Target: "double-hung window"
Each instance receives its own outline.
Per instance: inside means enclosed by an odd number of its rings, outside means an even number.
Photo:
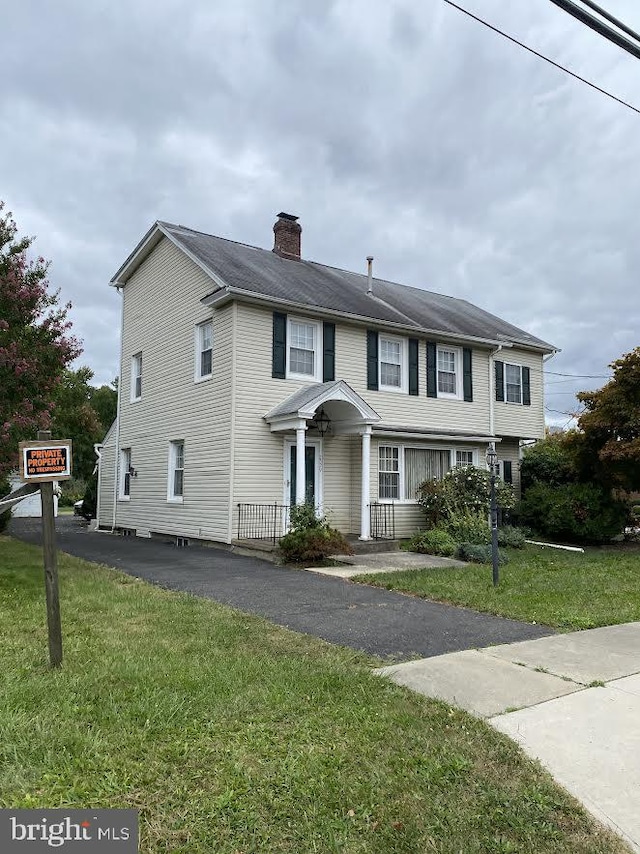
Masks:
[[[196,381],[212,377],[213,332],[213,325],[211,321],[199,324],[196,328]]]
[[[406,343],[403,339],[379,336],[379,388],[383,390],[401,391],[406,390],[407,382],[406,353]]]
[[[522,367],[519,365],[505,363],[505,402],[522,404]]]
[[[131,448],[122,448],[120,451],[120,465],[119,488],[119,498],[122,500],[129,500],[130,496],[131,470]]]
[[[142,391],[142,353],[137,353],[132,357],[131,368],[131,401],[133,402],[141,399]]]
[[[379,448],[379,481],[378,496],[381,501],[390,500],[415,500],[418,487],[425,481],[443,478],[451,466],[451,451],[447,449],[418,448],[398,446],[381,446]]]
[[[182,502],[183,498],[184,484],[184,441],[180,440],[170,442],[169,451],[168,499],[169,501]]]
[[[400,448],[393,446],[379,446],[379,498],[389,500],[400,499]]]
[[[456,468],[461,468],[474,465],[474,456],[473,451],[469,450],[456,450]]]
[[[459,360],[460,358],[458,349],[438,347],[437,352],[437,374],[438,396],[447,397],[460,397],[459,367]]]
[[[287,357],[287,376],[309,380],[319,380],[320,362],[319,356],[320,340],[320,327],[318,323],[301,319],[289,318]]]

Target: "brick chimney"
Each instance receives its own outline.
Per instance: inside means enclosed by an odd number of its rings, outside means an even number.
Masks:
[[[298,217],[284,212],[280,212],[277,220],[273,227],[274,235],[274,243],[273,252],[284,258],[295,260],[301,260],[301,225],[297,222]]]

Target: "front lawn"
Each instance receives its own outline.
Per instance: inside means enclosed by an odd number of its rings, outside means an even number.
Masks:
[[[119,573],[66,556],[60,556],[61,596],[65,657],[62,671],[47,669],[45,615],[40,550],[0,536],[0,613],[2,636],[0,687],[0,807],[129,807],[141,810],[142,852],[195,852],[225,854],[438,852],[448,854],[576,852],[610,854],[627,850],[618,839],[598,826],[508,739],[467,714],[414,694],[369,673],[372,659],[275,626],[261,619],[187,595],[163,591]]]
[[[500,567],[500,583],[498,589],[493,589],[491,566],[470,565],[464,568],[439,568],[361,576],[351,579],[433,600],[471,607],[476,610],[567,630],[585,629],[640,620],[640,549],[616,547],[589,549],[583,554],[528,545],[524,550],[508,549],[509,564]]]

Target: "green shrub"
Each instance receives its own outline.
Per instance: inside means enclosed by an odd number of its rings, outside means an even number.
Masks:
[[[449,533],[445,529],[436,527],[429,530],[417,533],[409,542],[408,546],[409,550],[420,553],[447,556],[451,556],[455,553],[456,547],[456,543]]]
[[[525,547],[525,542],[526,536],[524,531],[520,528],[508,525],[498,528],[498,542],[499,546],[521,549]]]
[[[314,506],[310,504],[293,506],[290,511],[290,531],[280,539],[279,544],[282,556],[286,562],[298,563],[323,560],[331,554],[352,554],[352,549],[342,534],[330,526],[325,517],[317,516]]]
[[[82,515],[87,519],[95,518],[97,513],[97,474],[88,479],[84,494],[82,497],[83,502],[82,511]]]
[[[463,510],[451,513],[443,525],[453,540],[458,543],[486,544],[491,542],[491,532],[486,513],[475,511]]]
[[[628,510],[623,503],[612,498],[610,493],[602,487],[589,484],[569,483],[554,486],[537,482],[530,487],[520,503],[519,516],[523,523],[529,526],[542,535],[572,542],[595,543],[606,542],[623,531]]]
[[[537,483],[544,483],[552,485],[559,485],[578,481],[578,471],[576,466],[575,453],[572,448],[572,436],[567,433],[556,433],[548,436],[525,449],[520,465],[521,483],[523,494],[533,485]]]
[[[485,564],[492,564],[492,550],[490,545],[481,545],[473,543],[463,542],[458,545],[455,556],[462,561]],[[498,561],[500,565],[508,564],[508,558],[505,553],[498,551]]]
[[[0,534],[4,531],[8,525],[11,518],[11,508],[8,509],[0,514]],[[0,500],[10,494],[11,488],[7,479],[0,478]]]
[[[460,513],[488,514],[490,498],[490,475],[488,471],[471,466],[450,469],[441,480],[426,481],[419,486],[417,492],[417,501],[423,508],[428,526],[432,527],[447,521],[453,514]],[[512,486],[501,481],[496,481],[496,494],[498,506],[506,510],[512,509],[516,503]]]

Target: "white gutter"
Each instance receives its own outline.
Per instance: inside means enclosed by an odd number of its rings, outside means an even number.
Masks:
[[[124,317],[124,288],[116,287],[122,298],[121,309],[120,336],[120,372],[118,383],[118,390],[115,447],[114,456],[114,483],[111,532],[115,532],[116,522],[117,501],[119,484],[120,456],[120,426],[121,402],[123,379],[123,339]]]

